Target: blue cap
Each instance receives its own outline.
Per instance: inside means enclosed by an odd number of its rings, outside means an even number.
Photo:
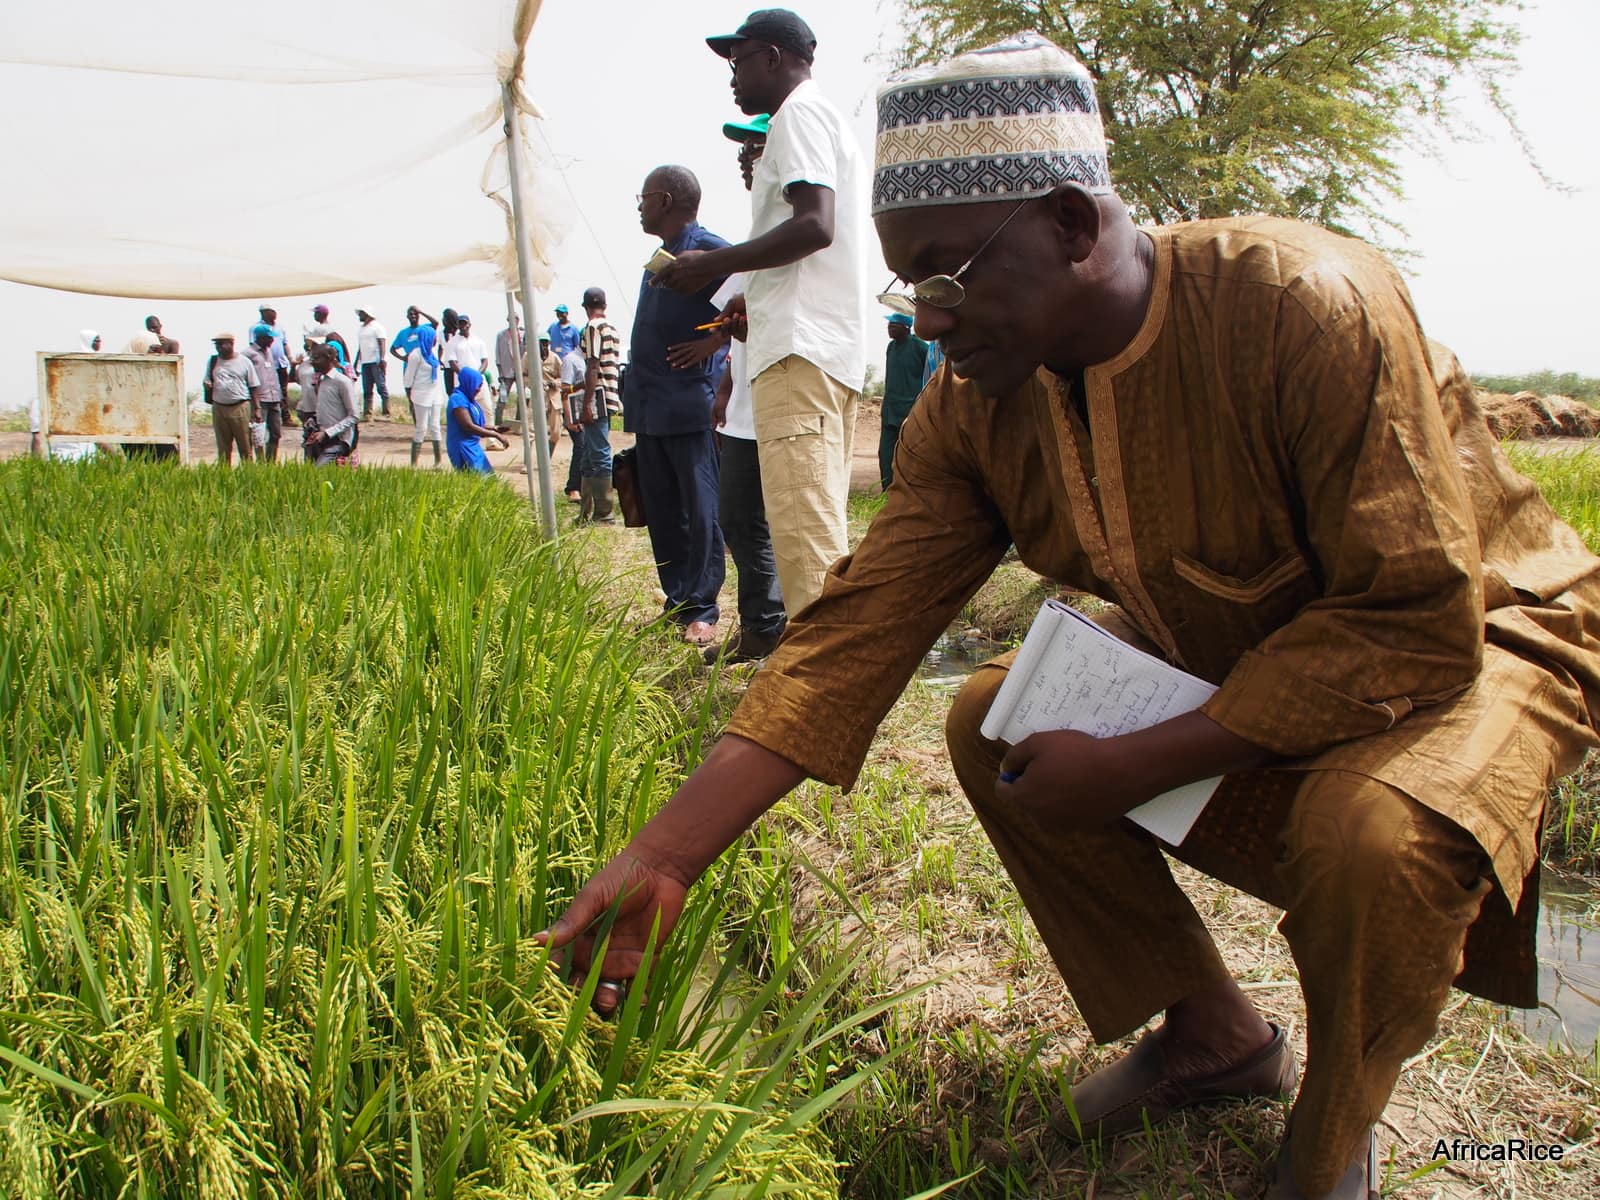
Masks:
[[[887,319],[889,324],[903,325],[908,327],[912,327],[914,323],[913,318],[907,315],[900,313],[891,313]]]
[[[250,330],[250,338],[252,342],[261,336],[265,335],[275,340],[276,334],[272,327],[264,323],[257,323]]]
[[[560,304],[555,307],[554,312],[558,314],[564,314],[569,312],[568,306],[564,304]]]

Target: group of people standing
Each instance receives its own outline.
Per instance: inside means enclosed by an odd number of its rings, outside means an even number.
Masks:
[[[203,398],[211,410],[219,461],[277,460],[284,426],[302,425],[305,458],[319,464],[353,460],[361,421],[372,418],[374,393],[382,415],[389,415],[388,357],[403,363],[403,385],[415,427],[411,463],[417,464],[424,441],[431,442],[436,465],[447,451],[457,469],[490,471],[481,446],[485,437],[505,446],[497,405],[495,427],[488,426],[479,396],[497,391],[484,342],[474,334],[470,317],[447,308],[439,319],[410,306],[406,325],[393,340],[369,310],[356,308],[355,349],[330,323],[330,307],[319,302],[302,328],[299,352],[293,351],[273,305],[263,304],[242,345],[232,330],[216,333],[202,379]],[[132,354],[178,354],[179,342],[165,335],[160,318],[152,314],[122,350]],[[498,362],[503,378],[517,380],[517,337],[510,328],[500,334]],[[100,353],[105,345],[99,332],[87,328],[79,333],[81,352]],[[43,453],[35,414],[33,452]],[[290,383],[298,386],[300,396],[290,411]],[[446,431],[445,412],[459,410]],[[357,407],[355,388],[360,385],[362,403]]]
[[[204,398],[211,407],[219,460],[277,459],[283,427],[301,424],[305,459],[319,465],[354,461],[361,421],[372,419],[375,395],[381,415],[389,416],[388,359],[402,362],[402,382],[414,428],[410,463],[418,464],[424,443],[431,443],[435,465],[446,456],[457,470],[492,471],[483,449],[485,439],[505,448],[505,427],[490,422],[482,404],[495,390],[486,346],[473,332],[471,317],[447,308],[438,319],[414,305],[407,309],[407,323],[392,340],[370,311],[356,308],[355,349],[329,322],[330,308],[318,303],[302,328],[300,351],[293,351],[273,305],[263,305],[241,351],[232,332],[217,333],[203,377]],[[299,390],[292,413],[289,403],[291,381]]]
[[[805,22],[791,11],[754,12],[735,35],[708,39],[708,46],[729,64],[734,101],[748,119],[724,124],[752,202],[752,227],[746,240],[733,244],[698,223],[701,185],[692,171],[676,164],[648,173],[636,198],[642,228],[662,242],[641,283],[624,398],[625,427],[635,432],[640,491],[667,612],[709,659],[762,659],[776,646],[788,619],[817,597],[828,569],[845,554],[852,433],[866,373],[866,167],[843,116],[810,78],[817,40]],[[724,544],[738,571],[739,630],[722,640],[717,596],[724,579]]]
[[[662,241],[641,282],[623,398],[624,428],[635,434],[638,481],[667,613],[709,660],[736,662],[766,658],[782,637],[788,618],[815,600],[830,568],[846,554],[847,504],[854,427],[867,369],[863,331],[868,324],[866,166],[844,118],[811,78],[817,40],[803,19],[786,9],[754,12],[735,34],[706,41],[730,65],[732,96],[746,118],[723,124],[753,206],[747,240],[733,244],[698,223],[701,184],[689,168],[666,164],[648,172],[636,197],[641,228]],[[880,461],[883,485],[889,487],[898,430],[942,356],[913,333],[902,295],[884,297],[890,308]],[[738,629],[722,639],[718,596],[725,578],[724,546],[738,570]]]

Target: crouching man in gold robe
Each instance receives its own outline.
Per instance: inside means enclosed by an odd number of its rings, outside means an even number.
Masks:
[[[1537,841],[1548,788],[1594,744],[1600,698],[1600,563],[1505,460],[1455,359],[1425,338],[1396,271],[1366,245],[1292,222],[1257,217],[1137,229],[1111,187],[1091,84],[1079,64],[1044,40],[1026,35],[890,82],[881,94],[873,213],[888,264],[912,286],[918,335],[940,341],[947,359],[904,425],[886,504],[854,554],[835,563],[820,598],[797,615],[707,760],[549,931],[602,977],[596,1004],[613,1008],[659,913],[670,928],[694,879],[763,812],[806,776],[849,787],[878,725],[927,650],[1013,544],[1028,567],[1117,605],[1105,621],[1122,637],[1219,686],[1202,709],[1124,737],[1047,732],[1007,748],[977,731],[1010,661],[988,663],[960,691],[946,725],[954,768],[1096,1039],[1116,1040],[1165,1015],[1124,1057],[1075,1086],[1073,1135],[1116,1135],[1190,1105],[1296,1089],[1294,1052],[1237,987],[1153,838],[1122,816],[1177,784],[1224,775],[1218,792],[1175,856],[1282,908],[1308,1011],[1306,1065],[1268,1195],[1366,1199],[1374,1190],[1371,1135],[1405,1060],[1429,1040],[1452,984],[1501,1003],[1534,1004]],[[605,963],[590,962],[595,918],[621,903]]]

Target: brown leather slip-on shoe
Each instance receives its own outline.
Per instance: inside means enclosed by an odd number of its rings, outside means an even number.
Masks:
[[[1078,1117],[1076,1126],[1063,1106],[1050,1115],[1054,1130],[1066,1139],[1085,1141],[1143,1129],[1147,1118],[1152,1126],[1180,1109],[1198,1105],[1261,1096],[1282,1097],[1294,1091],[1298,1081],[1297,1063],[1284,1031],[1274,1024],[1272,1040],[1248,1058],[1226,1070],[1200,1078],[1179,1079],[1168,1074],[1163,1051],[1163,1028],[1145,1034],[1126,1055],[1082,1080],[1071,1088],[1072,1107]]]
[[[1379,1200],[1381,1179],[1379,1172],[1375,1131],[1369,1127],[1366,1138],[1359,1146],[1346,1171],[1332,1190],[1316,1200]],[[1276,1160],[1273,1179],[1263,1200],[1311,1200],[1294,1183],[1290,1166],[1290,1133],[1286,1131]]]

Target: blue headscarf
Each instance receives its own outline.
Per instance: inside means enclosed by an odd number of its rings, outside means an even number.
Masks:
[[[439,361],[434,349],[437,339],[437,333],[431,325],[421,325],[419,329],[417,343],[423,358],[432,368],[432,380],[437,380],[439,375]]]
[[[483,385],[484,379],[481,373],[475,369],[468,367],[460,367],[457,371],[457,386],[456,391],[460,393],[469,401],[473,400]]]

